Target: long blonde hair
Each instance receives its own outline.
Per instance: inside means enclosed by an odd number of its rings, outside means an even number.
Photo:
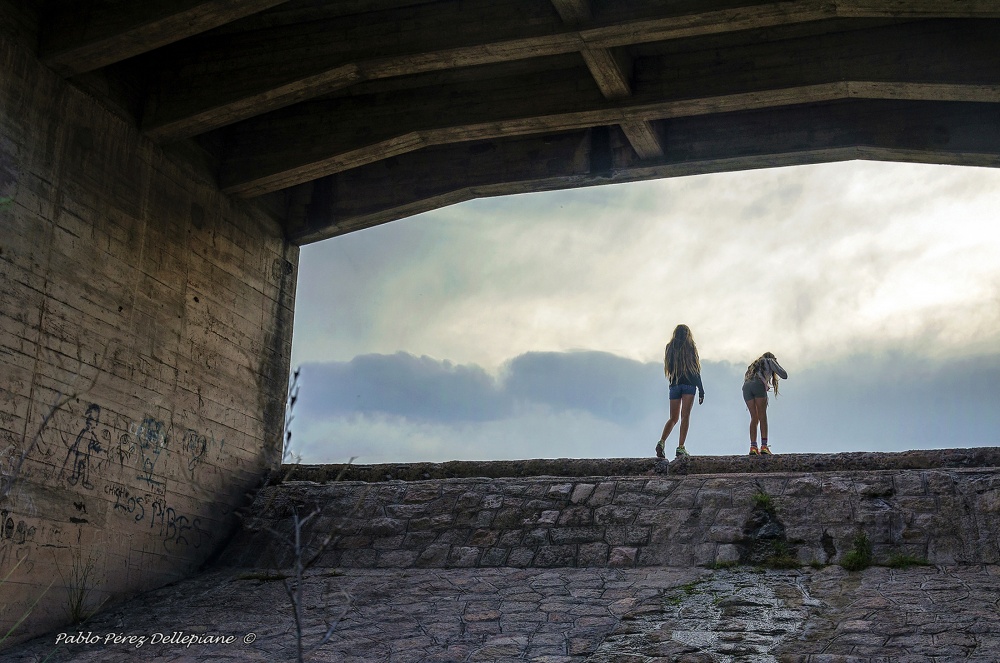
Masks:
[[[664,370],[665,376],[700,374],[701,370],[699,355],[693,336],[688,326],[681,324],[674,329],[670,342],[665,347]]]
[[[745,382],[757,378],[758,374],[762,372],[762,365],[765,359],[775,359],[775,355],[770,352],[766,352],[749,365],[745,374]],[[776,397],[779,393],[779,378],[776,372],[771,371],[771,383]]]

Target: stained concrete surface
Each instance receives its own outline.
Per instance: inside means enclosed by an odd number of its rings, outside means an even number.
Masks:
[[[597,663],[714,662],[851,663],[897,661],[995,661],[1000,659],[1000,566],[989,566],[918,567],[901,570],[878,567],[852,573],[838,566],[777,571],[746,567],[712,570],[700,568],[418,569],[322,569],[308,572],[303,588],[304,642],[315,643],[327,630],[326,622],[336,624],[329,642],[308,654],[307,660],[349,662],[535,661],[539,663]],[[83,625],[44,636],[0,654],[0,660],[21,663],[158,661],[179,662],[295,660],[295,620],[281,581],[271,573],[228,569],[211,571],[145,595],[100,614]],[[56,644],[60,634],[89,637],[93,644]],[[232,643],[195,641],[222,637],[232,638]]]

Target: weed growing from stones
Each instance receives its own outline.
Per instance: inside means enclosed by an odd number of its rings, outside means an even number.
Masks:
[[[78,552],[73,559],[73,568],[69,579],[63,578],[63,582],[67,589],[67,610],[69,619],[72,624],[79,624],[85,621],[98,612],[104,601],[95,606],[88,606],[88,600],[95,584],[93,578],[95,558],[88,556],[85,562]]]
[[[752,497],[752,502],[754,507],[771,514],[775,513],[775,507],[771,496],[759,489]]]
[[[905,569],[914,566],[927,566],[931,564],[924,558],[919,557],[899,552],[893,552],[889,557],[885,564],[886,567],[897,569]]]
[[[864,532],[859,532],[855,537],[853,543],[853,547],[845,556],[841,564],[847,571],[860,571],[870,567],[873,561],[872,546],[867,536]]]
[[[775,569],[791,569],[798,568],[802,565],[796,557],[795,557],[785,541],[775,541],[772,548],[773,554],[764,560],[764,567]]]
[[[351,608],[354,599],[344,591],[338,592],[342,599],[338,614],[324,616],[325,632],[309,646],[304,642],[305,620],[307,607],[305,603],[305,573],[321,556],[331,542],[334,534],[328,534],[315,548],[303,540],[307,523],[321,515],[321,507],[313,505],[306,516],[301,516],[297,506],[291,508],[292,528],[290,536],[269,527],[262,528],[243,514],[238,514],[247,529],[263,529],[282,542],[291,554],[290,573],[284,573],[276,568],[272,571],[244,574],[240,579],[256,579],[264,582],[280,580],[288,598],[295,627],[296,660],[300,663],[304,662],[306,654],[321,647],[329,641],[339,623]],[[290,425],[293,418],[293,410],[298,397],[298,386],[299,370],[295,369],[289,389],[284,429],[280,440],[282,477],[268,481],[278,484],[290,480],[301,462],[301,457],[293,451]],[[263,509],[265,513],[274,500],[274,496]],[[336,479],[340,480],[346,467]],[[273,566],[279,566],[276,558]],[[327,576],[338,574],[330,572]]]

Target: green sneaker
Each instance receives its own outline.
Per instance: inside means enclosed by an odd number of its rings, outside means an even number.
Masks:
[[[662,439],[656,444],[655,451],[656,457],[659,459],[665,459],[664,446]]]
[[[773,455],[771,451],[768,447],[767,445],[762,445],[760,450],[760,454],[763,455]]]
[[[689,457],[690,455],[683,446],[678,446],[675,453],[677,458],[685,457]]]
[[[754,456],[754,455],[758,455],[759,456],[761,452],[759,451],[757,446],[755,445],[751,445],[749,451],[749,455]]]

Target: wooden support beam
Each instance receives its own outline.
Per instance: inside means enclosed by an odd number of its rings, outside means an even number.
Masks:
[[[1000,115],[993,104],[848,100],[828,104],[675,119],[670,122],[666,158],[655,162],[638,161],[619,150],[610,176],[591,173],[589,130],[544,137],[510,138],[489,142],[433,147],[328,177],[325,186],[327,193],[325,207],[314,207],[311,218],[290,219],[288,235],[301,245],[474,198],[697,174],[857,159],[888,160],[979,166],[1000,167]],[[298,187],[307,191],[312,183]]]
[[[619,5],[611,4],[610,14],[580,26],[564,24],[538,0],[493,0],[479,4],[452,0],[348,17],[289,24],[182,44],[164,54],[164,67],[154,78],[142,123],[145,133],[156,140],[167,142],[189,137],[365,81],[577,52],[583,49],[612,49],[630,45],[806,23],[848,15],[853,18],[887,16],[882,3],[857,0],[738,0],[703,0],[695,4],[651,3],[637,15],[624,17],[613,13]],[[980,16],[1000,17],[1000,4],[981,0],[926,0],[916,3],[899,3],[890,15],[895,18],[924,18],[939,15],[954,16],[967,12]],[[580,0],[558,0],[557,7],[587,6]]]
[[[664,151],[659,133],[655,125],[648,121],[629,121],[620,124],[621,129],[640,159],[652,159],[664,156]]]
[[[50,12],[51,22],[44,25],[38,56],[45,64],[65,76],[69,76],[95,70],[175,42],[284,3],[289,0],[150,0],[117,2],[109,0],[67,0],[61,4],[58,11]]]
[[[639,94],[620,100],[605,100],[602,94],[579,83],[585,72],[546,71],[529,77],[480,81],[470,84],[398,93],[387,99],[379,95],[311,102],[234,126],[227,136],[230,151],[223,160],[219,183],[226,191],[246,196],[258,195],[432,145],[573,130],[596,126],[829,101],[847,98],[937,100],[999,102],[1000,98],[1000,51],[991,46],[1000,42],[1000,24],[978,25],[944,24],[912,24],[771,44],[757,44],[721,51],[688,53],[644,66]]]
[[[589,0],[551,0],[563,22],[569,25],[576,25],[589,22],[592,18],[592,14]]]
[[[608,99],[622,99],[632,95],[631,76],[631,70],[632,64],[626,54],[619,50],[616,54],[610,49],[598,49],[585,47],[580,51],[587,66],[603,95]]]

